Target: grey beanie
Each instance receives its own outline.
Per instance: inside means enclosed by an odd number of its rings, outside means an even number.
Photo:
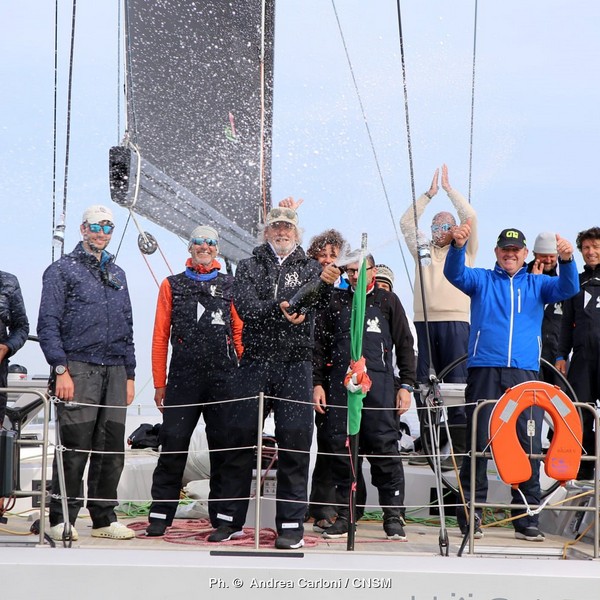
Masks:
[[[547,254],[557,254],[557,250],[556,237],[555,233],[551,232],[542,232],[536,237],[533,249],[534,253]]]

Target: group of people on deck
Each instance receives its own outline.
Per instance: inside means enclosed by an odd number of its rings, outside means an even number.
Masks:
[[[258,431],[258,393],[265,394],[265,415],[273,411],[278,450],[275,548],[294,549],[302,547],[308,504],[309,459],[315,423],[319,454],[312,477],[310,507],[314,529],[327,538],[344,537],[365,506],[361,461],[367,457],[383,514],[383,529],[388,540],[405,540],[405,477],[398,446],[398,418],[409,410],[413,391],[419,407],[424,404],[414,387],[467,353],[468,358],[444,379],[466,383],[465,406],[449,411],[450,434],[456,451],[464,455],[459,476],[467,500],[485,501],[487,490],[485,459],[477,459],[476,490],[470,490],[470,458],[465,453],[477,400],[499,398],[507,388],[522,382],[554,375],[539,371],[541,355],[567,375],[580,401],[595,403],[600,396],[600,227],[579,232],[576,242],[586,266],[578,277],[571,243],[558,234],[542,232],[533,245],[534,260],[527,264],[528,244],[523,232],[512,227],[502,230],[495,243],[495,268],[474,268],[478,245],[476,212],[450,184],[446,165],[441,170],[441,184],[459,215],[438,211],[431,223],[431,239],[418,228],[418,220],[439,189],[437,169],[430,187],[402,217],[401,228],[416,265],[414,315],[418,355],[405,310],[393,290],[393,273],[367,253],[363,353],[372,385],[366,396],[359,439],[360,464],[353,464],[347,449],[347,396],[345,382],[350,359],[351,307],[359,276],[361,252],[350,252],[342,235],[332,228],[313,238],[306,253],[302,250],[298,214],[300,203],[288,198],[267,213],[261,241],[250,258],[240,261],[234,276],[220,272],[218,231],[210,225],[197,226],[190,234],[185,270],[162,281],[157,302],[152,345],[152,368],[156,405],[164,417],[160,432],[161,452],[153,477],[147,536],[161,537],[173,523],[192,432],[203,415],[211,462],[209,514],[213,529],[207,541],[217,543],[242,536],[249,501]],[[68,513],[63,515],[57,464],[54,460],[49,534],[54,539],[78,539],[75,523],[82,504],[83,472],[89,460],[87,505],[92,521],[92,536],[129,540],[135,533],[116,519],[116,489],[124,464],[125,407],[133,401],[135,366],[132,311],[125,275],[107,251],[115,226],[111,210],[97,204],[85,210],[80,228],[82,240],[73,251],[52,264],[45,272],[37,328],[40,344],[52,371],[50,387],[57,399]],[[0,271],[0,385],[5,385],[8,359],[24,344],[29,328],[17,279]],[[537,516],[514,511],[516,538],[543,542]],[[540,453],[542,413],[534,410],[535,434],[528,436],[525,414],[518,424],[522,447]],[[519,486],[529,505],[540,503],[539,461],[532,459],[532,478]],[[596,452],[593,419],[584,417],[584,450],[591,455]],[[486,448],[488,413],[479,413],[477,450]],[[353,472],[358,472],[357,514],[350,514]],[[593,462],[584,462],[579,477],[593,478]],[[461,532],[469,530],[465,511],[456,511]],[[475,537],[484,535],[477,520]],[[418,263],[425,250],[431,258]]]

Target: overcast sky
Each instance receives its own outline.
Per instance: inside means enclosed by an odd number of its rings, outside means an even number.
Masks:
[[[396,273],[396,290],[412,315],[412,299],[396,233],[399,218],[412,200],[396,6],[396,0],[336,0],[336,6],[387,193],[385,197],[330,0],[279,0],[276,13],[273,200],[290,195],[306,199],[300,213],[306,239],[333,225],[356,247],[364,231],[377,261],[387,263]],[[532,242],[539,231],[557,231],[574,242],[577,231],[599,224],[597,191],[600,89],[600,3],[593,0],[505,0],[501,2],[479,2],[472,185],[472,203],[479,215],[480,239],[478,266],[492,267],[494,242],[500,228],[520,227]],[[0,6],[1,131],[0,152],[0,189],[3,211],[0,268],[19,276],[33,329],[36,325],[42,273],[51,260],[52,169],[52,115],[54,84],[54,2],[46,0],[1,1]],[[466,195],[468,184],[473,45],[474,1],[404,0],[402,11],[414,177],[417,196],[428,188],[435,168],[447,162],[451,184]],[[107,186],[108,149],[122,138],[118,123],[118,0],[79,0],[75,53],[66,247],[69,251],[79,239],[78,225],[84,208],[91,203],[111,203]],[[127,271],[134,308],[140,399],[148,402],[152,395],[149,348],[157,287],[136,245],[137,232],[129,227],[117,260]],[[62,2],[60,18],[58,204],[62,204],[66,86],[71,2]],[[180,270],[186,257],[186,246],[173,235],[141,219],[143,226],[157,237],[174,270]],[[29,344],[17,358],[34,373],[47,371],[40,350]],[[110,250],[116,251],[128,213],[113,205],[118,227]],[[442,191],[425,214],[426,225],[435,212],[452,208]],[[160,281],[169,271],[156,254],[148,260]],[[405,254],[412,278],[412,258]]]

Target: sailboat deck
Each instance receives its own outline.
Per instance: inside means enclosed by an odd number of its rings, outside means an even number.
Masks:
[[[119,520],[135,529],[138,533],[133,540],[113,540],[91,537],[91,523],[85,519],[79,519],[77,526],[79,540],[72,543],[71,552],[83,549],[162,551],[171,551],[249,554],[254,553],[336,553],[341,554],[348,553],[346,539],[326,540],[318,533],[312,531],[312,524],[307,522],[305,532],[305,546],[299,550],[289,551],[276,550],[273,546],[275,535],[272,529],[261,529],[259,549],[255,548],[253,528],[245,528],[245,537],[218,544],[208,543],[205,538],[212,529],[205,520],[177,520],[163,538],[148,538],[143,534],[148,521],[138,518],[123,518]],[[492,557],[517,557],[522,556],[545,559],[589,560],[593,559],[593,545],[584,539],[579,541],[556,535],[546,535],[545,542],[531,542],[515,539],[513,529],[509,527],[487,527],[483,539],[474,541],[474,555]],[[354,553],[367,554],[443,556],[439,545],[440,525],[434,526],[411,522],[405,527],[408,539],[404,542],[387,540],[382,529],[381,522],[361,520],[357,526]],[[0,545],[37,545],[38,537],[28,534],[31,523],[27,519],[13,516],[3,528],[4,534],[0,536]],[[449,527],[447,555],[457,557],[464,538],[457,527]],[[468,541],[463,551],[464,557],[470,553]],[[62,542],[56,542],[56,547],[63,547]]]

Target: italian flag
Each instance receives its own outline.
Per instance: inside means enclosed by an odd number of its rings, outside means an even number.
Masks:
[[[351,317],[351,362],[346,375],[345,384],[348,391],[348,408],[347,431],[349,436],[358,435],[360,428],[363,400],[371,386],[371,382],[367,374],[365,360],[362,354],[362,350],[365,314],[366,310],[366,261],[362,257],[357,285],[353,297]]]

